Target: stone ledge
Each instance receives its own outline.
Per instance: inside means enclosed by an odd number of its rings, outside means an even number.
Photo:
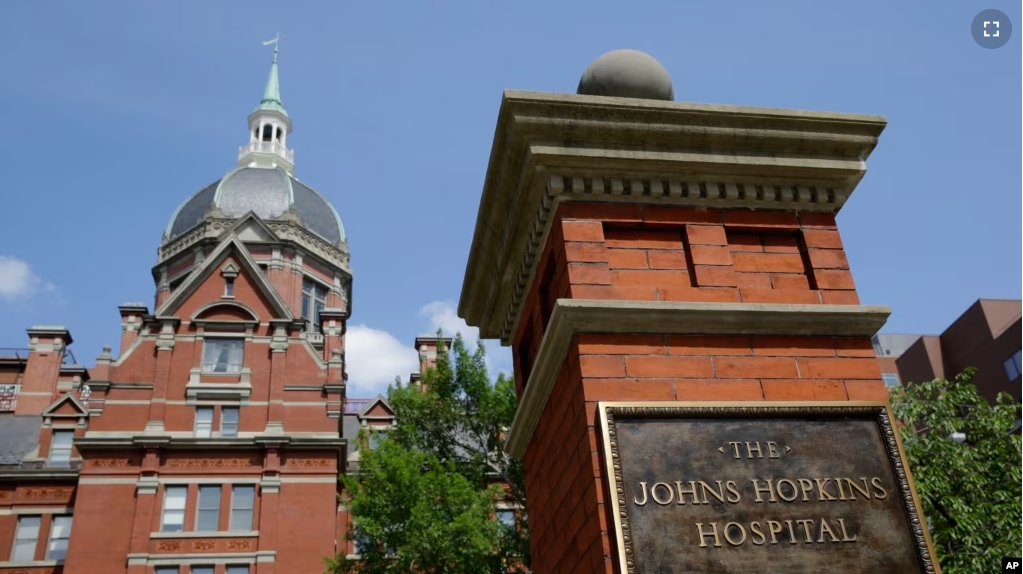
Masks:
[[[559,299],[556,303],[516,413],[505,448],[508,453],[519,458],[523,456],[552,390],[575,335],[581,333],[726,335],[782,335],[871,337],[884,325],[891,311],[888,306],[662,302]]]
[[[224,531],[219,530],[215,531],[204,531],[150,532],[150,539],[166,539],[170,538],[174,539],[197,538],[250,538],[259,536],[259,531]]]

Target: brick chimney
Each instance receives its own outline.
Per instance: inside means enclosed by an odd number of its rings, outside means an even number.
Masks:
[[[437,358],[440,346],[443,345],[445,353],[450,351],[453,340],[452,338],[433,336],[420,336],[415,339],[414,345],[419,355],[420,367],[420,374],[425,374],[428,369],[436,367]]]
[[[121,316],[122,338],[119,351],[118,356],[122,356],[125,352],[138,337],[143,327],[143,317],[149,314],[148,308],[143,303],[126,303],[118,307]]]
[[[35,326],[27,330],[29,338],[29,353],[14,414],[21,415],[40,414],[53,400],[58,388],[65,351],[73,341],[69,331],[64,326]]]

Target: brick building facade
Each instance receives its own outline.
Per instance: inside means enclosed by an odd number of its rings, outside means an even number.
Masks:
[[[0,573],[37,574],[281,574],[322,572],[325,557],[354,551],[346,537],[351,521],[338,501],[338,474],[358,464],[358,429],[391,426],[394,417],[383,398],[346,402],[345,326],[352,309],[348,245],[336,210],[318,193],[294,176],[294,154],[286,145],[292,122],[280,99],[276,53],[264,97],[248,118],[249,139],[239,150],[238,167],[186,200],[174,213],[164,234],[153,271],[156,304],[129,303],[119,307],[123,332],[116,351],[106,346],[93,367],[85,368],[69,359],[70,332],[59,326],[29,328],[29,348],[0,357]],[[416,340],[424,369],[434,362],[439,338]]]
[[[928,381],[938,378],[952,379],[969,367],[976,368],[973,382],[982,396],[993,403],[1000,392],[1010,393],[1018,402],[1021,397],[1021,344],[1023,340],[1023,328],[1021,324],[1021,300],[979,299],[957,318],[940,335],[900,334],[880,334],[874,337],[873,342],[886,385]]]

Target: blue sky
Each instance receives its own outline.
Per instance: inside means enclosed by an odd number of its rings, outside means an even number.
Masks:
[[[245,119],[262,94],[271,54],[261,43],[281,31],[281,94],[295,125],[288,144],[296,150],[296,174],[335,203],[349,234],[355,283],[351,349],[353,394],[368,395],[415,366],[410,344],[417,334],[460,325],[454,317],[503,88],[572,93],[589,61],[614,48],[636,48],[656,56],[671,73],[677,100],[880,114],[890,122],[868,164],[868,174],[838,218],[862,301],[893,306],[888,332],[938,332],[976,299],[1021,297],[1021,15],[1019,2],[585,2],[142,2],[1,2],[4,78],[0,80],[2,196],[0,235],[0,346],[25,347],[25,328],[35,324],[66,324],[77,341],[72,348],[80,362],[91,364],[103,344],[117,345],[121,333],[116,306],[127,301],[153,302],[151,270],[163,228],[178,203],[234,166],[238,145],[247,142]],[[971,19],[985,8],[1000,8],[1015,22],[1015,36],[1000,50],[983,50],[970,38]],[[494,368],[510,369],[508,352],[490,344]]]

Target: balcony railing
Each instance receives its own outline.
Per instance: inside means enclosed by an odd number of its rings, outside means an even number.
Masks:
[[[277,155],[290,163],[294,164],[294,150],[287,149],[286,146],[278,142],[255,141],[243,146],[240,146],[238,159],[240,160],[253,153],[271,153]]]

